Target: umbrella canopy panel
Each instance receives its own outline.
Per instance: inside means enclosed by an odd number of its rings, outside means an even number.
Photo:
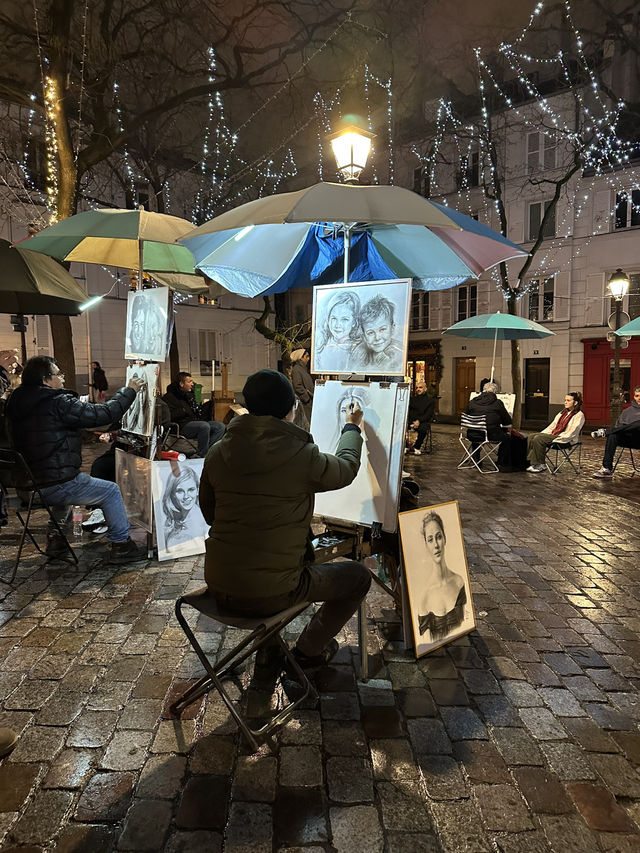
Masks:
[[[193,258],[189,250],[174,242],[193,229],[192,223],[180,218],[142,210],[105,209],[89,211],[75,215],[48,227],[24,241],[21,246],[62,260],[118,266],[133,269],[139,269],[141,255],[143,271],[160,272],[194,274]]]
[[[84,291],[69,272],[55,260],[39,253],[20,248],[12,248],[9,242],[0,239],[0,312],[7,313],[66,315],[75,315],[79,313],[79,307],[87,298]]]
[[[442,332],[443,333],[467,338],[509,340],[544,338],[555,334],[551,330],[533,321],[506,313],[497,312],[493,314],[488,314],[471,317],[457,323]]]
[[[614,333],[617,335],[623,337],[631,337],[640,335],[640,317],[638,317],[623,326]]]

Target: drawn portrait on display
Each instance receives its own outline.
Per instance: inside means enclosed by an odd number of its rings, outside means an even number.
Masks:
[[[403,434],[393,432],[398,386],[394,383],[383,386],[379,383],[350,383],[331,381],[316,383],[311,422],[311,432],[318,447],[324,452],[335,453],[350,404],[358,404],[364,412],[363,445],[360,468],[354,481],[344,489],[316,494],[315,512],[323,516],[368,525],[378,522],[383,523],[388,515],[388,501],[396,500],[402,454],[393,452],[393,441],[403,441]],[[393,457],[397,470],[392,470],[390,462]]]
[[[127,384],[132,378],[138,378],[144,381],[143,387],[138,391],[132,404],[122,418],[122,429],[136,434],[148,436],[153,432],[154,426],[155,393],[158,370],[158,366],[153,364],[145,365],[128,365],[126,373],[126,380]]]
[[[407,345],[411,284],[410,279],[400,280],[322,286],[314,287],[312,331],[311,373],[404,375]]]
[[[165,286],[138,291],[133,291],[128,294],[125,351],[125,358],[149,361],[165,362],[167,354],[168,311],[169,290]]]
[[[401,513],[399,521],[404,560],[404,568],[416,654],[419,657],[468,633],[476,627],[469,575],[457,500],[446,503]]]
[[[191,459],[182,461],[173,460],[154,463],[152,485],[156,535],[159,560],[164,560],[204,553],[205,549],[205,540],[209,529],[200,510],[199,503],[199,485],[204,463],[204,459]]]
[[[127,516],[131,523],[140,527],[150,533],[153,531],[152,524],[152,499],[151,478],[152,462],[148,459],[126,452],[120,448],[116,448],[116,482],[121,491]]]

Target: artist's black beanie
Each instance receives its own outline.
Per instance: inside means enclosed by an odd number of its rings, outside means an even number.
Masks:
[[[294,390],[289,380],[282,373],[269,369],[263,369],[253,374],[247,379],[242,392],[245,400],[245,404],[251,414],[256,415],[270,415],[282,420],[291,409],[295,400]]]

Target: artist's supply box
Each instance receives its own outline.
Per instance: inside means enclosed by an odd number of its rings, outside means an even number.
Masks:
[[[356,543],[356,536],[346,533],[335,533],[325,533],[313,539],[314,554],[316,562],[326,562],[341,556],[352,556],[354,547]]]

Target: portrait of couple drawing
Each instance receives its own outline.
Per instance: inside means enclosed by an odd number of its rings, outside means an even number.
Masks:
[[[410,281],[403,280],[390,282],[371,282],[364,284],[323,286],[314,288],[313,333],[311,373],[404,375],[410,289]]]

